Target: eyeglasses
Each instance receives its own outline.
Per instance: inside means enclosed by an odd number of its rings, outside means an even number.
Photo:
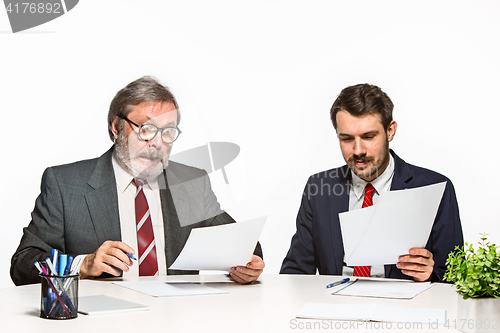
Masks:
[[[174,142],[179,136],[183,132],[177,127],[168,127],[160,128],[152,124],[146,124],[138,125],[130,120],[125,116],[120,115],[119,117],[125,120],[134,126],[138,127],[139,133],[138,132],[139,138],[145,141],[149,141],[154,139],[159,131],[161,130],[161,138],[164,143],[169,144]]]

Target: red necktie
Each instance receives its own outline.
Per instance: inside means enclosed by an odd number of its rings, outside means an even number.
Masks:
[[[135,199],[135,206],[137,229],[137,236],[139,255],[139,276],[151,276],[158,275],[158,267],[156,249],[152,222],[149,207],[143,189],[143,182],[138,179],[134,179],[133,181],[137,188]]]
[[[362,208],[368,207],[373,205],[373,193],[375,192],[375,188],[370,184],[372,183],[368,183],[365,187],[365,195],[363,203]],[[365,277],[369,277],[370,275],[370,266],[355,266],[354,269],[354,276]]]

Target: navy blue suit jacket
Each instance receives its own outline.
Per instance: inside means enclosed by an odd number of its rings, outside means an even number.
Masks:
[[[280,273],[285,274],[312,274],[337,275],[342,275],[344,252],[338,213],[349,211],[349,195],[351,180],[351,172],[348,165],[342,167],[329,170],[311,176],[306,185],[296,222],[297,231],[292,239],[290,248],[283,262]],[[432,280],[441,282],[445,269],[445,262],[449,253],[458,245],[463,246],[463,237],[455,191],[451,181],[446,177],[433,171],[408,164],[401,159],[391,150],[395,163],[395,170],[390,190],[398,190],[419,187],[446,181],[446,186],[426,247],[432,254],[435,262]],[[412,277],[405,275],[394,265],[385,265],[385,277],[395,278],[412,279]],[[403,227],[405,221],[401,221]]]

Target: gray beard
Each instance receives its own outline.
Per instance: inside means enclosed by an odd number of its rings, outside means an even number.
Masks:
[[[152,168],[145,168],[130,158],[130,154],[128,146],[128,138],[121,133],[120,133],[117,138],[115,145],[116,145],[114,153],[118,161],[128,172],[132,174],[134,178],[142,179],[146,179],[159,176],[168,165],[168,157],[166,158],[165,163],[159,163]]]

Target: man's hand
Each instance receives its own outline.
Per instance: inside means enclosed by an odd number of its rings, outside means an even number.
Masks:
[[[402,270],[403,274],[413,277],[415,281],[420,282],[429,280],[433,272],[433,268],[434,264],[433,257],[432,253],[424,248],[413,248],[409,250],[410,255],[403,255],[399,257],[399,262],[397,263],[397,267]]]
[[[120,272],[116,268],[120,269],[123,271],[128,271],[130,266],[133,264],[131,259],[127,255],[127,253],[134,255],[134,250],[125,243],[118,241],[105,241],[94,253],[87,255],[84,259],[80,269],[81,278],[85,278],[99,276],[103,273],[108,273],[114,276],[119,276]]]
[[[237,282],[241,284],[247,284],[257,280],[261,273],[262,273],[265,266],[264,262],[259,256],[253,255],[250,262],[246,266],[242,266],[232,267],[230,274],[233,279]]]

